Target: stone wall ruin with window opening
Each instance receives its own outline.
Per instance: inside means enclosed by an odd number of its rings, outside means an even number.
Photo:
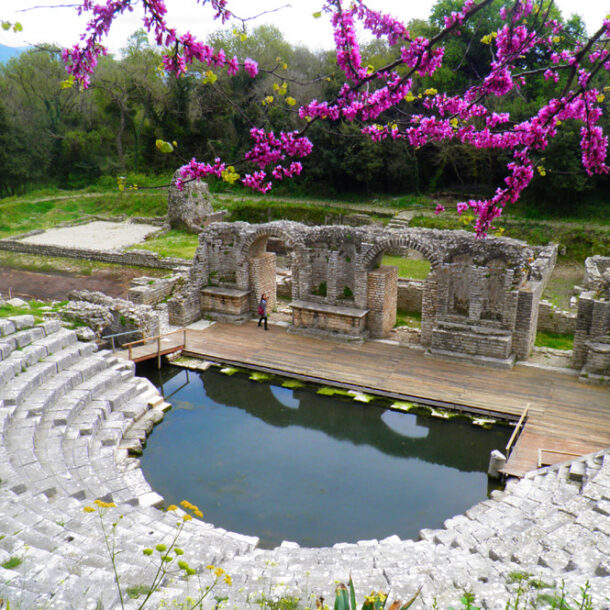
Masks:
[[[258,225],[243,223],[213,223],[200,234],[199,246],[189,280],[170,302],[170,317],[173,324],[185,324],[202,317],[243,320],[253,317],[261,291],[268,293],[271,310],[276,304],[276,254],[268,248],[269,242],[283,246],[283,264],[289,263],[293,275],[291,292],[293,313],[299,308],[300,317],[293,316],[293,325],[301,330],[350,337],[387,337],[396,315],[397,275],[394,268],[382,265],[384,253],[415,251],[430,262],[430,272],[423,282],[421,344],[431,352],[469,358],[491,364],[510,366],[515,360],[528,357],[535,335],[538,301],[555,263],[556,247],[531,247],[517,240],[493,237],[481,241],[468,232],[425,229],[405,229],[389,230],[376,227],[325,226],[311,227],[286,220]],[[242,312],[237,316],[236,299],[241,299]],[[205,308],[211,297],[214,302],[214,311]]]

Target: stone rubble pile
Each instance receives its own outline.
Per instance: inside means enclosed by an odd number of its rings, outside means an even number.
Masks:
[[[69,292],[69,302],[62,311],[62,318],[75,320],[84,323],[94,331],[99,339],[112,334],[125,333],[132,331],[140,331],[149,337],[159,335],[159,317],[151,306],[136,304],[130,301],[109,297],[100,292],[95,292],[84,290],[78,290]],[[134,334],[123,338],[119,337],[115,340],[117,345],[138,339]]]
[[[98,514],[82,511],[96,499],[118,504],[108,512],[107,525],[116,520],[117,566],[123,588],[144,586],[152,582],[156,566],[141,550],[170,540],[183,513],[158,510],[163,499],[150,488],[129,449],[137,449],[168,406],[150,382],[135,377],[133,363],[122,361],[88,343],[79,342],[74,331],[65,330],[56,319],[35,325],[32,315],[0,320],[0,597],[18,608],[90,609],[120,607]],[[181,543],[186,561],[202,574],[205,585],[208,564],[222,565],[232,577],[234,586],[223,585],[215,594],[229,596],[229,607],[248,608],[262,593],[270,598],[293,594],[304,600],[322,594],[331,606],[336,582],[352,575],[360,600],[372,590],[390,591],[392,598],[408,599],[422,586],[421,595],[412,608],[457,607],[464,590],[474,592],[479,607],[501,609],[523,581],[536,580],[532,595],[557,590],[563,581],[568,598],[579,598],[580,587],[589,582],[594,608],[607,608],[610,595],[610,449],[569,463],[537,470],[460,515],[447,520],[441,530],[422,530],[419,542],[392,537],[311,550],[286,541],[273,551],[256,549],[257,539],[235,534],[197,520],[186,522]],[[166,582],[147,607],[156,608],[186,596],[185,582],[178,578]],[[125,608],[139,607],[141,600],[126,599]],[[216,602],[212,599],[203,608],[212,608]]]

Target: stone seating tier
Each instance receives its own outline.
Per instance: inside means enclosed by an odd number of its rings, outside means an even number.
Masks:
[[[96,498],[117,503],[105,516],[106,527],[115,522],[116,565],[124,589],[151,583],[158,565],[141,551],[172,540],[183,511],[167,512],[155,508],[163,500],[147,483],[134,456],[168,405],[148,381],[134,378],[134,367],[89,343],[78,343],[73,332],[59,328],[57,323],[35,325],[32,316],[0,321],[0,371],[8,372],[0,381],[0,429],[0,597],[23,610],[50,606],[57,610],[120,608],[112,569],[97,514],[82,511]],[[248,607],[262,596],[296,595],[306,602],[310,593],[331,599],[337,579],[346,580],[351,572],[359,597],[373,590],[388,590],[405,600],[423,586],[416,608],[457,606],[465,588],[473,592],[480,607],[503,608],[510,594],[514,600],[519,584],[511,581],[511,573],[531,573],[536,579],[560,588],[563,582],[569,596],[578,598],[579,588],[587,582],[597,608],[610,596],[610,529],[610,453],[605,451],[561,465],[539,469],[462,514],[445,521],[443,529],[421,531],[419,542],[392,537],[311,550],[287,541],[274,550],[255,549],[257,539],[232,533],[198,520],[185,522],[180,545],[184,550],[183,559],[200,573],[203,585],[210,584],[206,564],[222,565],[233,578],[232,588],[222,583],[213,595],[228,596],[232,607]],[[182,578],[167,579],[149,601],[149,607],[172,607],[184,600],[188,590]],[[125,597],[124,608],[136,608],[143,602]],[[217,604],[212,597],[202,608],[209,610]],[[10,567],[11,558],[19,558],[21,565]]]

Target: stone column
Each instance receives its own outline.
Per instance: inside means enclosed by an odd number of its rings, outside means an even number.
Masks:
[[[397,289],[397,267],[391,266],[383,266],[368,273],[368,299],[367,308],[369,312],[367,316],[367,327],[372,338],[379,338],[386,337],[392,329],[396,321]]]
[[[250,281],[250,301],[251,309],[255,312],[262,294],[264,293],[268,296],[267,305],[269,313],[276,305],[277,300],[276,291],[276,257],[275,253],[265,252],[249,259]]]

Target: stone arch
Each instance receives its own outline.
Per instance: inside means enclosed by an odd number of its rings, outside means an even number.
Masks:
[[[240,250],[240,255],[242,259],[248,256],[250,250],[255,243],[271,237],[275,237],[284,241],[295,253],[300,250],[299,245],[300,245],[294,237],[283,228],[270,224],[260,226],[245,238]]]
[[[443,261],[431,244],[426,243],[419,239],[413,236],[392,236],[380,240],[373,245],[363,256],[362,261],[362,265],[364,269],[368,270],[377,256],[382,252],[392,248],[407,248],[415,250],[421,254],[430,262],[432,271],[436,269]]]
[[[263,254],[266,250],[267,240],[272,237],[283,241],[287,248],[291,250],[292,292],[293,299],[298,297],[301,274],[305,255],[304,246],[297,231],[292,233],[285,227],[270,223],[258,226],[244,238],[238,253],[239,263],[241,270],[240,284],[246,289],[252,289],[253,271],[251,265],[252,259]],[[252,292],[250,299],[251,308],[255,310],[259,294]],[[275,287],[270,305],[275,306]]]

